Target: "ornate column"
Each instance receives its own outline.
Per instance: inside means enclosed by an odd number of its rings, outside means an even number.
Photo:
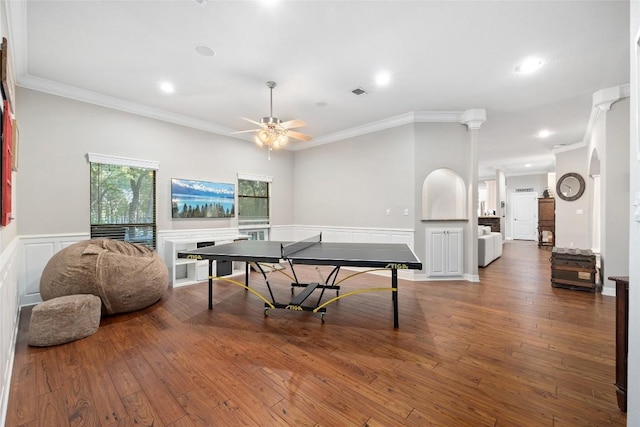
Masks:
[[[469,163],[468,198],[468,210],[469,228],[470,232],[465,239],[466,253],[466,266],[465,270],[472,281],[479,281],[478,272],[478,246],[477,242],[478,236],[478,216],[477,212],[478,200],[478,152],[479,130],[481,126],[486,120],[486,109],[471,109],[463,112],[460,120],[461,124],[466,125],[469,133],[470,152]]]

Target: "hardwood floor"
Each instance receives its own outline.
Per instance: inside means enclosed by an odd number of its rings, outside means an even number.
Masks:
[[[561,426],[624,426],[627,418],[617,408],[615,392],[615,299],[597,294],[551,288],[549,251],[538,249],[535,242],[506,241],[502,257],[480,271],[481,282],[399,282],[400,328],[394,331],[391,298],[388,292],[362,293],[328,305],[324,324],[317,315],[274,309],[267,318],[263,317],[262,301],[242,288],[224,283],[214,285],[214,310],[207,310],[207,285],[203,284],[169,290],[160,302],[142,311],[104,318],[96,335],[71,343],[49,348],[27,347],[29,309],[22,310],[6,426],[258,426]],[[343,292],[360,287],[389,286],[389,278],[364,273],[352,279]],[[279,284],[275,294],[285,301],[290,295],[286,277],[273,273],[270,278]],[[295,271],[314,282],[318,273],[311,267]],[[251,274],[252,288],[266,290],[256,273]]]

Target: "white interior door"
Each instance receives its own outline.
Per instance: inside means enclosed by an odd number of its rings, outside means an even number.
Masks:
[[[520,240],[537,240],[537,232],[536,234],[538,216],[537,209],[537,202],[538,196],[537,192],[528,192],[524,193],[513,193],[512,198],[512,203],[513,211],[512,221],[513,239]]]

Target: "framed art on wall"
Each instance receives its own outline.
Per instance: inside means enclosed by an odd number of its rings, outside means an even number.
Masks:
[[[221,183],[171,178],[171,185],[172,218],[230,218],[235,216],[235,185],[228,183]]]

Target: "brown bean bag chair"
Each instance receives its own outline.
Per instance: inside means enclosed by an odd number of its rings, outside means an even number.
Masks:
[[[42,347],[62,344],[90,336],[99,329],[101,314],[101,299],[94,295],[83,294],[64,296],[51,299],[36,305],[31,312],[28,345]]]
[[[42,274],[40,282],[40,295],[44,301],[62,296],[81,294],[92,294],[101,298],[103,314],[111,314],[129,312],[147,307],[160,299],[168,287],[168,269],[156,252],[145,246],[117,240],[99,239],[78,242],[56,253],[49,261]]]

